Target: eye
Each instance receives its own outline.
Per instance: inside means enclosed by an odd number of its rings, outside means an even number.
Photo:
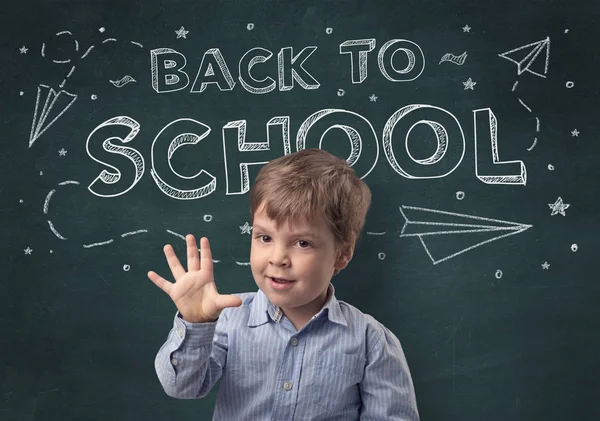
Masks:
[[[260,240],[261,242],[266,243],[270,242],[271,238],[267,235],[258,235],[256,238]]]
[[[304,240],[300,240],[296,243],[302,248],[307,248],[311,246],[312,245],[308,242]]]

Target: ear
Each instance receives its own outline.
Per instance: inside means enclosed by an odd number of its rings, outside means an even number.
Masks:
[[[354,246],[352,243],[347,245],[343,246],[338,250],[337,255],[336,261],[334,267],[336,271],[340,271],[346,267],[351,260],[353,256]]]

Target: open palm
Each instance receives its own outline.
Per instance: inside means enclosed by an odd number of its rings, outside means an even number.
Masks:
[[[200,239],[200,257],[194,236],[190,234],[186,236],[188,270],[186,271],[177,257],[171,245],[165,245],[164,253],[176,283],[172,283],[152,271],[148,272],[149,279],[170,296],[184,319],[189,322],[195,323],[208,322],[217,319],[220,313],[224,308],[240,306],[241,301],[238,297],[231,295],[222,295],[218,293],[214,280],[213,264],[209,241],[205,236]]]

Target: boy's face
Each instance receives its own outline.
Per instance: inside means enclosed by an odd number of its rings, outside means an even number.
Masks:
[[[326,299],[327,289],[334,271],[344,269],[352,256],[351,247],[344,251],[337,249],[333,233],[323,218],[313,221],[291,221],[277,228],[275,221],[269,218],[261,205],[254,215],[250,262],[253,276],[256,283],[274,305],[279,306],[284,313],[298,329],[321,309]]]

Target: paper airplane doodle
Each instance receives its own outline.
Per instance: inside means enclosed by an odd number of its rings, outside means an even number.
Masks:
[[[434,265],[486,244],[525,231],[533,226],[500,220],[461,214],[438,210],[402,205],[399,209],[406,222],[401,231],[400,237],[418,237]],[[440,254],[445,257],[433,257]]]
[[[516,64],[518,69],[518,76],[527,71],[537,76],[545,78],[548,70],[549,57],[550,53],[550,37],[545,38],[545,39],[516,48],[512,50],[499,54],[499,56]],[[541,70],[541,57],[544,57],[543,68]],[[544,55],[540,57],[543,50]]]
[[[77,98],[77,94],[72,94],[64,90],[57,91],[46,85],[42,84],[38,86],[37,95],[29,141],[29,147],[54,123],[64,114]],[[41,99],[44,105],[40,111]]]

